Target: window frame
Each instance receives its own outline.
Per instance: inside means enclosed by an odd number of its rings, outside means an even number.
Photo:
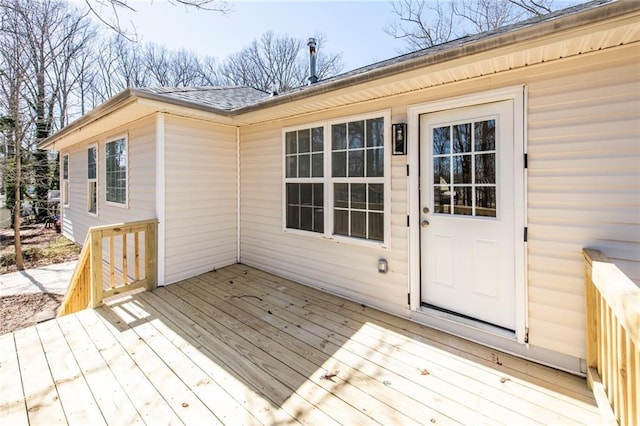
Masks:
[[[99,214],[99,175],[100,171],[99,166],[99,147],[97,143],[92,143],[87,146],[87,212],[89,214],[97,217]],[[88,154],[91,149],[95,149],[95,178],[89,178],[89,161]],[[91,201],[91,186],[93,183],[95,186],[95,196],[96,200],[95,205],[95,212],[90,211]]]
[[[104,143],[105,161],[104,171],[105,175],[105,205],[123,208],[129,208],[129,176],[130,172],[129,163],[129,145],[128,134],[107,138]],[[109,165],[107,151],[107,147],[110,143],[114,143],[121,140],[124,141],[126,159],[125,170],[125,181],[124,185],[125,193],[125,198],[124,202],[111,201],[107,199],[108,190],[107,189],[108,181],[107,176]]]
[[[283,128],[281,137],[282,179],[282,232],[313,238],[319,238],[335,242],[368,247],[390,249],[391,237],[391,172],[392,164],[391,147],[391,111],[387,109],[362,114],[339,117],[317,122]],[[370,120],[381,117],[384,121],[383,133],[384,137],[383,151],[384,168],[382,177],[332,177],[332,142],[331,125]],[[383,240],[377,240],[334,234],[334,183],[378,183],[383,185],[384,194],[383,223]],[[324,127],[323,153],[324,157],[323,178],[318,178],[286,178],[286,132],[315,128]],[[287,228],[287,216],[286,183],[292,183],[292,179],[295,179],[295,183],[323,183],[324,213],[324,233],[310,231]]]
[[[63,207],[70,207],[70,198],[69,194],[70,186],[70,153],[66,153],[62,155],[62,162],[60,170],[61,182],[62,182],[61,189],[61,193],[62,203]]]

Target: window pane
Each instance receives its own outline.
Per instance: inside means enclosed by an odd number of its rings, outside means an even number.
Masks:
[[[344,235],[348,236],[349,228],[348,230],[349,222],[349,214],[347,210],[340,210],[334,209],[334,233],[340,235]]]
[[[453,180],[455,184],[472,184],[471,169],[471,165],[472,159],[471,155],[463,155],[459,156],[453,156]]]
[[[484,151],[495,150],[495,120],[488,120],[486,121],[478,122],[474,124],[475,130],[475,151]]]
[[[356,237],[362,238],[366,238],[366,232],[367,228],[366,223],[366,213],[358,211],[351,211],[351,236]]]
[[[314,211],[314,231],[317,232],[323,233],[324,231],[324,218],[323,211],[325,211],[321,208],[315,208]]]
[[[313,209],[310,207],[300,207],[300,229],[309,231],[313,230]]]
[[[348,189],[349,184],[343,183],[334,184],[334,206],[341,208],[349,208],[349,187]]]
[[[492,217],[496,217],[496,187],[477,187],[476,190],[476,216]]]
[[[88,192],[89,203],[88,204],[88,212],[93,213],[97,213],[97,183],[94,181],[88,183],[89,187]]]
[[[324,133],[324,128],[320,127],[312,129],[312,151],[315,152],[323,151],[324,147],[323,138],[324,138],[323,131]]]
[[[323,153],[314,153],[316,154],[312,154],[312,177],[323,177],[323,167],[324,169],[323,158],[324,158]]]
[[[299,220],[299,208],[296,204],[296,206],[287,206],[287,228],[298,229],[299,229],[300,225]]]
[[[313,184],[313,205],[316,207],[320,207],[324,205],[323,202],[323,184]]]
[[[294,156],[288,156],[286,159],[286,177],[297,177],[297,156],[293,155]]]
[[[491,153],[492,154],[481,154],[475,156],[475,184],[491,184],[495,183],[495,154]]]
[[[351,202],[351,209],[366,209],[366,184],[362,183],[363,184],[351,184],[350,186],[351,192],[350,196]]]
[[[368,184],[368,209],[373,210],[384,211],[384,184]]]
[[[364,147],[364,121],[357,121],[348,123],[349,141],[349,149],[356,149]]]
[[[87,178],[90,179],[96,179],[96,172],[97,160],[96,155],[97,151],[96,147],[92,147],[87,150],[88,169]]]
[[[453,126],[453,153],[463,153],[471,151],[471,123],[466,123]]]
[[[300,202],[299,191],[299,184],[292,183],[288,183],[286,186],[287,190],[287,205],[299,204]]]
[[[332,126],[332,150],[339,150],[346,149],[347,145],[346,140],[346,124],[337,124]]]
[[[447,127],[433,128],[433,155],[450,154],[450,128],[448,125]]]
[[[346,177],[346,158],[347,154],[346,150],[341,152],[333,152],[332,157],[332,177]]]
[[[379,148],[375,149],[370,149],[366,150],[367,160],[367,171],[366,175],[369,177],[382,177],[384,174],[384,150]]]
[[[380,213],[372,213],[368,213],[369,221],[369,227],[368,238],[373,240],[382,241],[384,240],[384,215]]]
[[[349,155],[349,177],[364,177],[364,150],[356,150],[354,151],[348,151]]]
[[[304,129],[306,130],[302,130],[298,131],[298,152],[301,153],[306,153],[310,152],[310,129]]]
[[[312,205],[313,197],[312,191],[313,185],[313,184],[306,183],[304,184],[300,184],[300,204],[303,205]]]
[[[69,177],[69,157],[68,155],[64,155],[63,158],[63,179],[68,179]]]
[[[377,118],[377,119],[366,120],[366,147],[384,147],[384,118]]]
[[[445,185],[434,185],[434,213],[440,213],[451,214],[451,186]]]
[[[309,154],[302,154],[298,156],[298,177],[310,177],[311,171],[311,165],[310,163],[311,159],[311,155]]]
[[[106,177],[106,200],[112,202],[126,204],[126,170],[127,166],[126,143],[125,139],[120,139],[115,141],[107,143],[105,148],[106,158],[106,169],[105,173]]]
[[[463,187],[455,187],[454,209],[453,213],[457,215],[472,215],[473,211],[472,188],[469,186],[465,186]]]
[[[450,183],[451,178],[450,173],[450,157],[449,156],[445,157],[435,157],[433,160],[434,165],[433,167],[434,177],[433,184],[443,184]]]
[[[296,138],[297,133],[295,132],[287,132],[285,136],[286,144],[286,154],[290,154],[297,153],[297,136]]]

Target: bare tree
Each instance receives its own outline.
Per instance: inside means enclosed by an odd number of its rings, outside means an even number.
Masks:
[[[277,35],[272,32],[268,32],[237,53],[231,55],[225,60],[220,69],[220,75],[223,83],[230,85],[243,85],[266,91],[274,91],[283,92],[305,84],[308,76],[307,65],[306,40]],[[318,77],[322,79],[339,73],[343,68],[341,54],[324,54],[323,50],[318,49],[317,63]],[[323,36],[318,36],[319,46],[323,44]]]
[[[84,0],[90,11],[96,17],[105,25],[120,35],[131,41],[137,40],[135,28],[131,25],[121,22],[119,11],[121,10],[136,11],[134,4],[140,0]],[[232,6],[224,0],[168,0],[168,3],[175,5],[180,5],[201,10],[217,12],[225,14],[232,10]],[[148,0],[151,5],[153,0]]]
[[[553,10],[553,0],[455,0],[451,1],[429,0],[400,0],[392,2],[392,12],[395,16],[395,20],[385,29],[388,34],[397,39],[405,40],[405,51],[413,51],[433,46],[470,33],[476,33],[491,30],[535,16],[540,16]]]

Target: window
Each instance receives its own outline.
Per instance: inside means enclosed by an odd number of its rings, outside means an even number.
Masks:
[[[376,114],[375,116],[332,122],[300,129],[284,130],[284,158],[285,180],[284,187],[285,209],[284,228],[289,229],[315,232],[329,238],[350,238],[379,243],[384,243],[388,225],[388,194],[385,145],[388,138],[389,114]]]
[[[324,185],[323,181],[324,171],[324,127],[318,127],[285,132],[285,163],[286,171],[285,175],[286,221],[286,228],[310,231],[320,233],[324,233]]]
[[[89,213],[97,214],[97,205],[98,201],[97,196],[97,174],[98,170],[97,157],[97,146],[90,146],[87,151],[87,180],[88,184],[87,201],[87,208]]]
[[[465,123],[433,128],[433,135],[434,213],[471,216],[496,217],[497,206],[496,197],[496,119]]]
[[[64,206],[69,206],[69,154],[64,154],[62,158],[62,201]]]
[[[125,137],[106,143],[105,166],[105,197],[107,202],[122,205],[127,205],[127,143]]]

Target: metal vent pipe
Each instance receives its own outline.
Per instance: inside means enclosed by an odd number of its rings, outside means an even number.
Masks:
[[[309,85],[316,83],[318,81],[317,70],[317,64],[316,49],[317,43],[315,38],[309,38],[307,44],[309,48],[309,78],[308,76]]]

